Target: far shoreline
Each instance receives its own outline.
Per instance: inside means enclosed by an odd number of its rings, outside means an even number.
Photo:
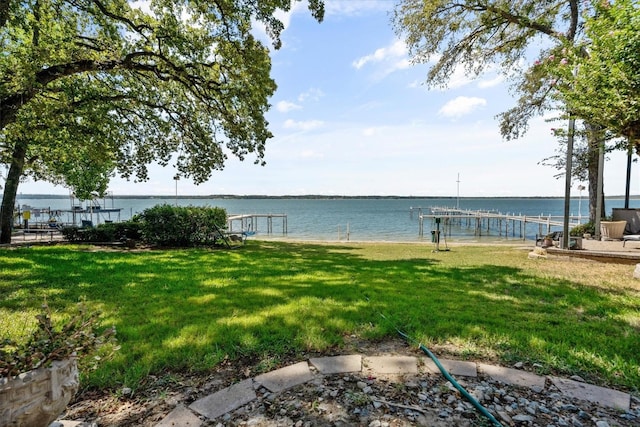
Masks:
[[[565,196],[450,196],[414,196],[386,195],[358,195],[354,196],[346,195],[318,195],[314,194],[300,195],[245,195],[223,194],[197,195],[110,195],[101,196],[97,199],[107,198],[118,199],[170,199],[174,200],[195,199],[272,199],[276,200],[280,199],[321,200],[338,200],[342,199],[347,200],[364,200],[368,199],[373,200],[419,200],[440,200],[444,199],[461,200],[481,200],[485,199],[502,200],[517,199],[542,200],[557,199],[562,200]],[[60,194],[21,194],[16,197],[20,198],[37,199],[67,199],[71,196]],[[625,195],[615,195],[613,196],[605,196],[605,199],[624,199]],[[629,198],[640,198],[640,195],[630,195]],[[572,196],[572,198],[579,198],[579,196]]]

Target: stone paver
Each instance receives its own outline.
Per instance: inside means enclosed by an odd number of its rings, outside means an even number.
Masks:
[[[313,376],[306,361],[305,361],[266,373],[255,377],[255,381],[272,392],[279,392],[306,382],[312,379]]]
[[[202,421],[191,411],[185,406],[180,404],[176,406],[172,412],[168,414],[165,418],[158,423],[155,427],[176,427],[180,426],[189,427],[198,427],[202,425]]]
[[[65,420],[57,420],[50,424],[49,427],[80,427],[83,425],[87,425],[87,424],[81,421]]]
[[[333,374],[355,372],[361,371],[362,367],[362,355],[346,355],[344,356],[340,356],[316,358],[311,358],[309,361],[321,374]]]
[[[565,395],[572,398],[580,399],[600,404],[611,408],[615,408],[623,410],[629,410],[630,406],[630,395],[622,392],[577,381],[550,376],[549,378],[554,385]]]
[[[189,426],[201,427],[203,423],[194,411],[210,419],[214,419],[243,406],[257,398],[255,390],[260,385],[275,393],[285,390],[312,380],[314,376],[309,367],[310,362],[320,374],[327,375],[361,371],[365,370],[377,374],[418,374],[418,358],[410,356],[380,356],[364,357],[360,355],[347,355],[341,356],[315,358],[257,376],[253,379],[248,379],[193,402],[187,409],[184,405],[179,405],[154,427]],[[447,371],[453,375],[476,377],[479,370],[494,379],[512,385],[528,387],[538,391],[544,390],[545,377],[521,370],[471,362],[443,359],[439,361]],[[581,399],[612,408],[629,410],[632,401],[629,394],[572,380],[554,377],[549,377],[550,381],[566,396],[573,399]],[[431,358],[427,357],[422,359],[426,370],[433,373],[440,374],[439,370]],[[66,424],[63,419],[49,427],[71,427],[75,424]]]
[[[191,404],[189,408],[205,416],[210,419],[214,419],[224,414],[242,406],[257,398],[252,379],[247,379],[196,401]]]
[[[441,365],[452,375],[471,377],[477,377],[477,368],[475,362],[442,359],[438,359]],[[441,372],[433,360],[429,357],[422,358],[422,360],[426,369],[432,373],[437,374],[441,374]]]
[[[540,390],[544,389],[545,383],[545,378],[543,377],[529,372],[516,369],[483,364],[478,364],[478,369],[487,374],[496,380],[512,385],[527,387]]]
[[[375,356],[373,357],[366,357],[363,362],[364,368],[378,374],[417,374],[418,372],[417,364],[418,360],[416,357],[408,356]]]

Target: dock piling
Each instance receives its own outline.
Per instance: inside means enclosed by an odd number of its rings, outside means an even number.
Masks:
[[[492,229],[497,231],[498,235],[508,239],[510,230],[512,237],[516,237],[516,225],[519,224],[519,237],[525,240],[527,235],[527,225],[537,225],[538,235],[549,234],[554,227],[558,228],[563,226],[563,218],[540,214],[536,217],[519,214],[505,214],[498,212],[479,210],[465,210],[457,208],[433,207],[427,209],[411,207],[409,212],[418,211],[419,237],[424,237],[424,221],[430,219],[433,227],[434,218],[442,218],[444,233],[448,232],[450,237],[452,225],[456,224],[461,227],[465,224],[467,228],[474,227],[474,236],[480,237],[486,234],[491,234]],[[570,226],[580,225],[581,217],[570,217]],[[431,212],[426,215],[422,210]],[[545,228],[547,233],[542,233]]]

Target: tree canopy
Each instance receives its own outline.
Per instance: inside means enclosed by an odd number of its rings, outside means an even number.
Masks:
[[[606,152],[618,149],[629,150],[635,145],[638,152],[640,128],[640,9],[634,1],[622,0],[614,2],[601,1],[594,3],[593,8],[583,12],[584,36],[578,43],[557,45],[536,61],[525,77],[529,81],[534,81],[549,94],[549,98],[559,102],[561,113],[557,119],[566,119],[571,116],[587,123],[591,128],[589,132],[599,132],[602,141],[611,141],[604,146]],[[592,161],[592,151],[588,145],[579,144],[574,151],[574,176],[582,180],[587,179],[586,171]],[[558,154],[547,159],[542,163],[555,167],[564,174],[568,133],[563,127],[553,129],[560,142]],[[583,142],[587,134],[581,128],[573,134],[577,141]]]
[[[427,83],[433,86],[446,86],[456,67],[463,67],[467,74],[477,76],[491,67],[497,67],[513,82],[512,89],[521,96],[516,107],[501,115],[501,132],[506,139],[520,137],[526,131],[530,117],[542,112],[547,106],[546,90],[537,81],[526,80],[526,71],[529,67],[530,46],[538,47],[542,44],[552,47],[574,43],[581,29],[581,19],[580,8],[589,7],[588,3],[575,0],[528,0],[515,2],[508,0],[464,0],[460,1],[442,0],[429,1],[421,0],[402,0],[395,11],[393,22],[397,33],[405,37],[414,63],[433,63],[427,75]],[[541,56],[546,56],[546,49],[539,47]]]
[[[279,47],[283,24],[275,16],[276,10],[288,11],[297,0],[153,0],[137,3],[121,0],[7,0],[0,5],[0,162],[10,166],[3,195],[0,241],[8,241],[18,180],[25,174],[73,186],[84,192],[102,189],[114,171],[127,178],[147,179],[147,165],[155,161],[162,165],[174,164],[179,174],[200,183],[208,179],[213,170],[222,169],[229,153],[243,160],[251,154],[257,164],[264,164],[265,143],[271,136],[264,115],[277,85],[270,76],[271,66],[268,47],[255,37],[253,28],[257,22],[263,25],[275,48]],[[318,22],[323,19],[324,7],[321,0],[310,0],[309,9]]]
[[[501,135],[508,140],[518,138],[527,131],[531,119],[559,106],[558,97],[554,96],[553,78],[544,73],[544,69],[533,64],[531,57],[537,49],[537,61],[542,62],[559,56],[564,48],[579,46],[584,39],[585,17],[592,13],[596,4],[604,0],[525,0],[521,1],[499,0],[401,0],[395,12],[393,20],[397,34],[405,37],[414,61],[433,64],[427,76],[427,84],[445,86],[456,67],[463,67],[468,75],[477,76],[489,68],[497,68],[510,80],[512,92],[518,97],[513,107],[499,115]],[[603,133],[600,128],[585,121],[587,171],[589,182],[590,218],[595,218],[597,201],[598,151]]]
[[[613,2],[603,1],[596,4],[593,13],[585,19],[585,40],[580,45],[564,47],[560,55],[546,64],[540,63],[536,65],[547,69],[546,73],[553,79],[558,96],[572,114],[608,130],[616,136],[626,138],[633,144],[640,147],[640,5],[630,0],[617,0]]]

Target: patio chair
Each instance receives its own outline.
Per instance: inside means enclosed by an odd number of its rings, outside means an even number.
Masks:
[[[640,242],[640,235],[636,234],[631,234],[627,235],[623,235],[623,247],[625,247],[626,242],[629,241],[635,241]]]

